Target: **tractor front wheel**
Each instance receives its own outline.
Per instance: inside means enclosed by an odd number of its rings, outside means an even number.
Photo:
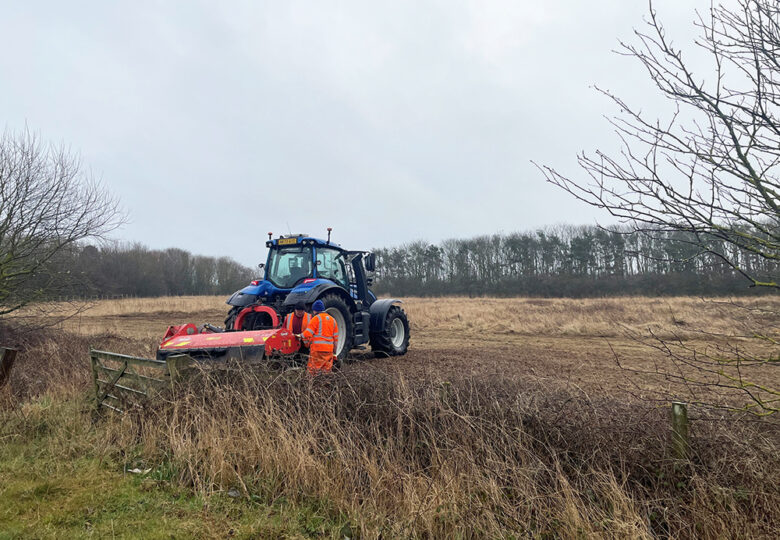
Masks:
[[[370,334],[370,345],[376,357],[398,356],[403,355],[407,352],[409,341],[409,322],[406,314],[401,307],[394,305],[389,310],[385,318],[385,329],[381,332]]]
[[[234,306],[229,310],[228,315],[224,322],[225,324],[225,330],[229,331],[233,330],[233,326],[238,315],[243,308],[244,307],[238,306]]]

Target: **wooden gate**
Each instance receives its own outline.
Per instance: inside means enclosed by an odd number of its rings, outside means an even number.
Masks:
[[[0,388],[2,388],[7,382],[10,377],[10,373],[16,357],[17,351],[16,349],[10,348],[0,347]]]
[[[90,350],[97,409],[103,407],[119,413],[123,413],[133,407],[140,406],[155,393],[178,380],[192,363],[190,357],[183,355],[172,356],[164,361],[95,350]]]

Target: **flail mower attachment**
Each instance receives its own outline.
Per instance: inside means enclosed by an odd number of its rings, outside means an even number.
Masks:
[[[157,359],[164,360],[170,355],[185,354],[196,360],[205,361],[219,361],[236,360],[254,363],[266,360],[278,362],[288,365],[293,364],[300,355],[301,341],[286,329],[273,329],[233,332],[225,332],[210,325],[205,325],[199,329],[195,324],[189,323],[182,325],[169,327],[157,351]]]

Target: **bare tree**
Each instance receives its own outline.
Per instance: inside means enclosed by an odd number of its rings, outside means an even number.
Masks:
[[[654,120],[609,91],[599,90],[619,105],[622,115],[611,119],[624,146],[619,155],[611,156],[599,151],[592,155],[580,154],[579,162],[591,181],[568,178],[549,166],[541,167],[548,180],[589,204],[602,208],[641,231],[679,231],[687,234],[681,238],[697,245],[700,254],[716,255],[756,286],[780,288],[777,271],[780,260],[780,180],[777,175],[780,152],[780,5],[774,0],[737,0],[737,8],[711,7],[708,17],[699,16],[700,37],[696,42],[712,61],[712,71],[706,79],[694,73],[682,51],[674,47],[651,4],[647,31],[636,31],[638,44],[621,43],[621,52],[642,62],[657,90],[676,105],[669,121]],[[760,276],[744,264],[744,255],[752,253],[771,261],[774,272]]]
[[[47,299],[71,278],[56,262],[80,241],[89,238],[101,238],[121,224],[123,219],[116,200],[87,172],[83,170],[80,159],[65,147],[46,145],[35,135],[26,131],[18,133],[6,132],[0,138],[0,317],[36,301]]]
[[[713,63],[708,79],[695,73],[683,52],[671,43],[650,1],[646,31],[636,31],[637,44],[621,43],[620,53],[637,59],[646,69],[655,88],[676,106],[668,121],[652,119],[611,92],[600,90],[618,105],[622,114],[611,120],[622,142],[622,152],[612,156],[600,151],[577,158],[590,180],[570,178],[547,166],[541,168],[547,180],[593,206],[602,208],[643,234],[678,233],[680,240],[696,246],[695,256],[717,257],[756,286],[779,290],[778,267],[780,260],[780,177],[780,4],[775,0],[738,0],[728,6],[711,6],[707,16],[699,15],[696,24],[702,33],[695,43]],[[747,331],[736,329],[731,336],[716,336],[702,332],[714,345],[692,347],[679,340],[666,340],[650,335],[649,344],[666,355],[667,363],[652,370],[670,381],[684,382],[693,400],[763,415],[780,411],[780,391],[765,371],[778,363],[776,324],[762,324]],[[746,400],[741,406],[718,392],[738,390]],[[758,338],[757,355],[744,351],[744,337]],[[768,264],[746,265],[757,256]],[[765,321],[777,320],[776,310]],[[701,397],[704,389],[711,398]]]

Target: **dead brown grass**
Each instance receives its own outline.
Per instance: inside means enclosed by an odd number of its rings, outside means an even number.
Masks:
[[[335,375],[312,380],[293,370],[282,374],[251,371],[206,372],[141,412],[98,422],[97,450],[165,472],[167,480],[207,495],[235,488],[245,497],[267,503],[284,499],[295,502],[320,501],[325,514],[350,516],[363,538],[395,537],[680,538],[774,538],[780,523],[780,435],[776,419],[742,419],[726,413],[692,408],[692,456],[685,462],[670,457],[667,409],[635,394],[617,393],[617,384],[626,374],[615,369],[609,343],[638,364],[645,360],[638,344],[627,339],[623,329],[641,331],[651,325],[660,334],[704,341],[713,333],[736,333],[744,322],[745,310],[723,312],[721,304],[692,298],[598,300],[482,299],[411,299],[404,303],[412,321],[413,347],[408,357],[356,364]],[[123,300],[100,305],[63,323],[64,331],[25,340],[6,332],[0,339],[19,341],[25,347],[0,410],[18,410],[41,393],[61,400],[87,395],[90,385],[86,351],[89,345],[148,356],[165,325],[175,322],[219,321],[225,310],[222,297],[169,301]],[[759,323],[765,307],[778,311],[775,299],[753,299],[741,302]]]
[[[756,313],[767,310],[776,314],[780,311],[780,297],[754,297],[735,300],[691,297],[624,297],[596,299],[478,298],[444,298],[409,298],[404,300],[404,309],[408,312],[415,335],[496,336],[524,335],[528,336],[621,337],[624,329],[639,331],[651,329],[662,336],[698,337],[701,329],[726,333],[736,328],[747,310]],[[90,304],[64,303],[47,305],[43,311],[55,316],[74,315],[63,323],[62,328],[82,334],[90,334],[119,330],[127,337],[139,337],[137,319],[144,318],[161,328],[180,321],[221,323],[227,312],[224,296],[194,296],[190,297],[139,298],[98,301]],[[18,315],[39,317],[38,312],[27,311]],[[734,305],[744,308],[742,312],[731,309]],[[122,320],[130,323],[121,328]]]
[[[722,400],[739,407],[739,394],[734,398],[714,387],[697,388],[694,396],[684,382],[672,380],[662,372],[678,368],[662,350],[651,348],[641,341],[661,339],[696,348],[699,352],[725,346],[764,356],[771,355],[775,345],[752,337],[757,328],[777,336],[780,332],[780,298],[770,297],[729,299],[623,297],[595,299],[480,298],[412,298],[404,300],[404,308],[410,316],[412,336],[410,356],[392,362],[402,365],[408,374],[429,368],[471,372],[476,363],[488,367],[491,354],[496,360],[494,364],[512,372],[563,379],[587,388],[589,392],[609,393],[623,387],[633,387],[638,396],[658,392],[696,401]],[[168,325],[187,322],[220,324],[226,313],[225,297],[174,297],[170,298],[107,300],[87,306],[64,304],[52,306],[52,313],[77,312],[58,327],[79,335],[114,335],[137,339],[147,343],[150,355]],[[743,366],[740,373],[749,382],[768,382],[772,388],[780,388],[780,374],[770,366]],[[438,358],[450,355],[452,351],[461,351],[478,362],[457,359],[445,367]],[[628,368],[649,373],[659,371],[659,376],[631,375],[616,365],[617,358]],[[684,377],[697,371],[683,366]],[[737,369],[733,366],[725,369],[733,376]]]
[[[647,297],[619,297],[599,299],[459,298],[425,299],[411,299],[404,303],[415,330],[422,332],[449,333],[471,336],[488,333],[492,336],[503,336],[517,334],[531,336],[622,337],[624,329],[639,331],[651,329],[661,336],[699,337],[698,331],[704,328],[713,332],[730,332],[742,318],[745,313],[723,308],[735,305],[754,310],[769,309],[780,313],[780,299],[772,297],[743,299],[733,301],[726,299],[705,299],[690,297],[651,298]]]
[[[327,500],[331,511],[353,516],[364,538],[393,537],[438,538],[528,536],[532,537],[677,538],[718,538],[739,535],[771,538],[780,506],[776,482],[780,479],[776,465],[777,433],[769,434],[765,423],[735,424],[709,415],[699,416],[691,462],[676,462],[668,453],[666,412],[645,404],[595,400],[573,389],[540,387],[518,380],[468,380],[414,383],[397,374],[363,372],[312,379],[295,372],[277,373],[238,372],[204,373],[197,382],[178,388],[161,408],[129,419],[112,433],[121,448],[142,444],[147,466],[164,463],[175,472],[175,481],[207,494],[235,487],[247,497]]]

